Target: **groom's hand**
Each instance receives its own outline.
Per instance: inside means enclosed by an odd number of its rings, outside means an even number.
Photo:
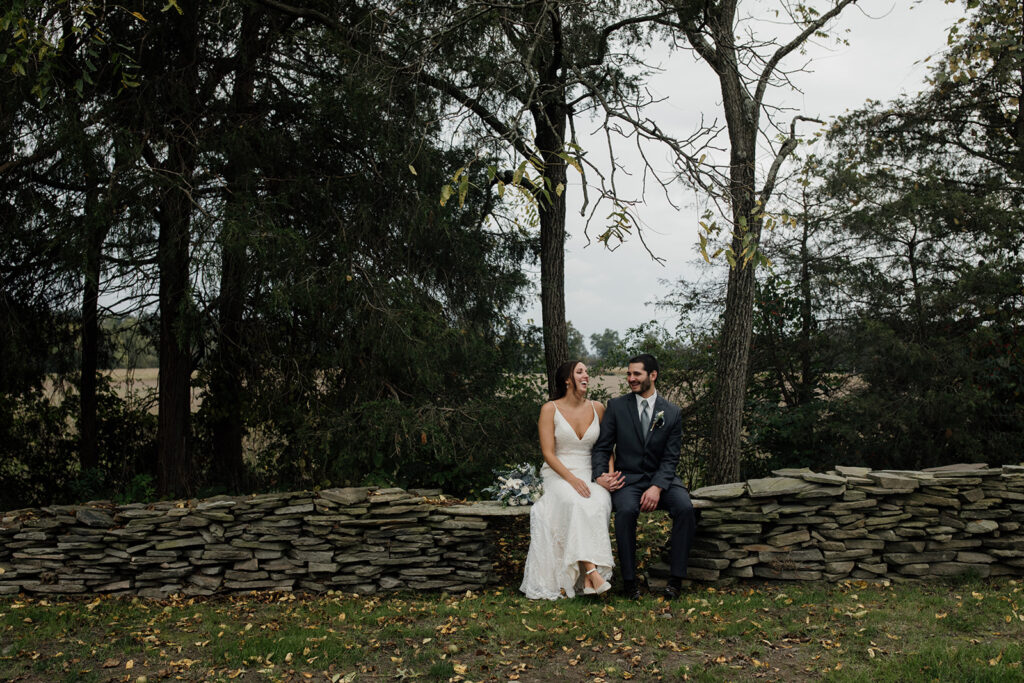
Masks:
[[[656,510],[660,500],[661,488],[656,485],[653,485],[646,490],[645,490],[640,499],[640,507],[641,511],[649,512]]]
[[[595,481],[598,484],[610,492],[617,490],[624,485],[624,475],[620,472],[608,472],[599,476]]]

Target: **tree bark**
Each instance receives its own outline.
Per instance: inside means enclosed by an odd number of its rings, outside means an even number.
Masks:
[[[159,352],[159,408],[157,438],[158,489],[161,496],[178,496],[191,494],[192,470],[188,445],[191,409],[190,393],[192,362],[190,350],[189,297],[189,259],[191,208],[186,189],[176,186],[168,189],[160,208],[158,245],[160,329]],[[178,141],[171,146],[169,163],[181,174],[180,183],[190,174],[191,162],[187,143]]]
[[[197,118],[198,64],[198,6],[181,1],[182,15],[175,18],[173,12],[167,14],[171,26],[164,36],[164,46],[170,54],[171,66],[160,87],[169,89],[163,104],[169,108],[164,126],[167,148],[165,161],[156,169],[165,184],[157,211],[160,327],[159,356],[159,407],[157,437],[157,479],[159,495],[179,497],[190,495],[193,489],[193,469],[188,444],[190,435],[192,358],[190,350],[192,333],[190,283],[190,233],[192,222],[192,183],[197,155],[194,124]]]
[[[813,400],[817,379],[813,364],[812,351],[812,337],[816,323],[813,316],[812,301],[809,240],[810,226],[804,221],[800,245],[800,313],[801,321],[799,354],[801,374],[797,392],[798,404],[802,406],[809,404]]]
[[[710,485],[739,481],[740,475],[740,462],[743,427],[743,414],[748,378],[756,280],[754,262],[744,264],[740,254],[743,249],[743,232],[753,232],[753,240],[759,240],[761,221],[752,216],[753,202],[753,164],[734,155],[734,232],[732,247],[737,262],[729,271],[725,310],[716,364],[711,433],[711,451],[707,471]]]
[[[536,192],[540,226],[542,323],[549,396],[554,399],[557,390],[555,376],[558,366],[569,360],[568,335],[565,307],[564,251],[566,234],[565,227],[566,212],[565,187],[567,176],[567,162],[560,155],[565,151],[565,135],[569,112],[562,69],[562,44],[561,21],[557,7],[545,11],[548,22],[549,38],[541,49],[537,50],[533,67],[537,75],[539,84],[537,100],[530,105],[536,131],[535,144],[542,158],[544,191]]]
[[[761,219],[755,216],[756,137],[758,132],[760,103],[748,93],[740,76],[733,30],[736,7],[732,2],[723,4],[720,14],[712,24],[716,47],[715,57],[723,98],[723,105],[730,141],[730,180],[729,193],[732,209],[732,234],[731,247],[735,262],[729,271],[725,309],[716,365],[711,432],[711,450],[707,471],[710,485],[739,481],[743,423],[743,410],[746,394],[753,323],[753,312],[756,286],[754,261],[744,262],[745,237],[755,244],[760,240]]]
[[[259,10],[250,4],[244,11],[238,45],[238,58],[232,94],[232,112],[228,119],[231,133],[244,138],[235,140],[230,148],[226,174],[225,220],[220,235],[221,267],[216,354],[211,370],[208,401],[204,401],[204,410],[211,410],[212,456],[212,480],[236,492],[240,489],[244,480],[243,441],[246,432],[243,417],[244,394],[243,369],[244,350],[243,329],[244,306],[249,277],[246,256],[247,226],[250,219],[248,207],[252,198],[252,177],[254,162],[251,151],[252,142],[240,132],[249,129],[253,112],[256,69],[256,52],[259,48]]]
[[[541,291],[543,335],[549,395],[553,399],[556,394],[555,373],[559,365],[569,360],[568,338],[565,307],[564,257],[566,205],[564,192],[557,194],[553,189],[566,180],[566,162],[550,149],[561,149],[547,146],[547,135],[538,134],[537,138],[545,160],[545,178],[551,181],[550,201],[542,197],[538,200],[541,248]],[[554,131],[545,131],[554,137]]]
[[[82,354],[80,376],[79,449],[80,465],[83,470],[97,468],[99,464],[98,443],[98,412],[97,381],[99,342],[98,308],[101,252],[106,230],[100,219],[97,197],[98,188],[91,184],[87,192],[83,221],[85,234],[85,255],[81,331]]]

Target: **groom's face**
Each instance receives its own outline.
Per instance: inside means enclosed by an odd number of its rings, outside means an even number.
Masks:
[[[649,373],[644,369],[643,363],[630,363],[627,370],[627,382],[632,392],[643,395],[647,393],[651,388],[657,376],[657,372]]]

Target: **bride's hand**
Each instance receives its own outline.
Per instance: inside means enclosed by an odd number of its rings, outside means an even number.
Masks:
[[[599,476],[594,482],[605,488],[610,492],[613,492],[621,488],[624,484],[624,475],[620,472],[608,472]]]
[[[573,477],[569,482],[580,495],[585,498],[589,498],[591,494],[589,487],[585,481],[578,477]]]

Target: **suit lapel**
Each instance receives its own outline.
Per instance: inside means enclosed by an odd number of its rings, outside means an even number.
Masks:
[[[642,450],[644,446],[644,435],[640,424],[639,415],[635,394],[630,394],[626,396],[626,404],[629,412],[631,424],[633,425],[634,431],[639,441]]]
[[[665,410],[668,403],[666,399],[665,400],[659,392],[654,404],[651,415],[651,426],[652,432],[650,436],[652,439],[655,431],[664,427],[664,423],[659,427],[655,427],[655,419],[658,413]]]
[[[652,414],[652,425],[654,420],[654,416],[660,411],[666,410],[668,404],[667,400],[663,398],[661,394],[659,393],[655,402],[654,411]]]

